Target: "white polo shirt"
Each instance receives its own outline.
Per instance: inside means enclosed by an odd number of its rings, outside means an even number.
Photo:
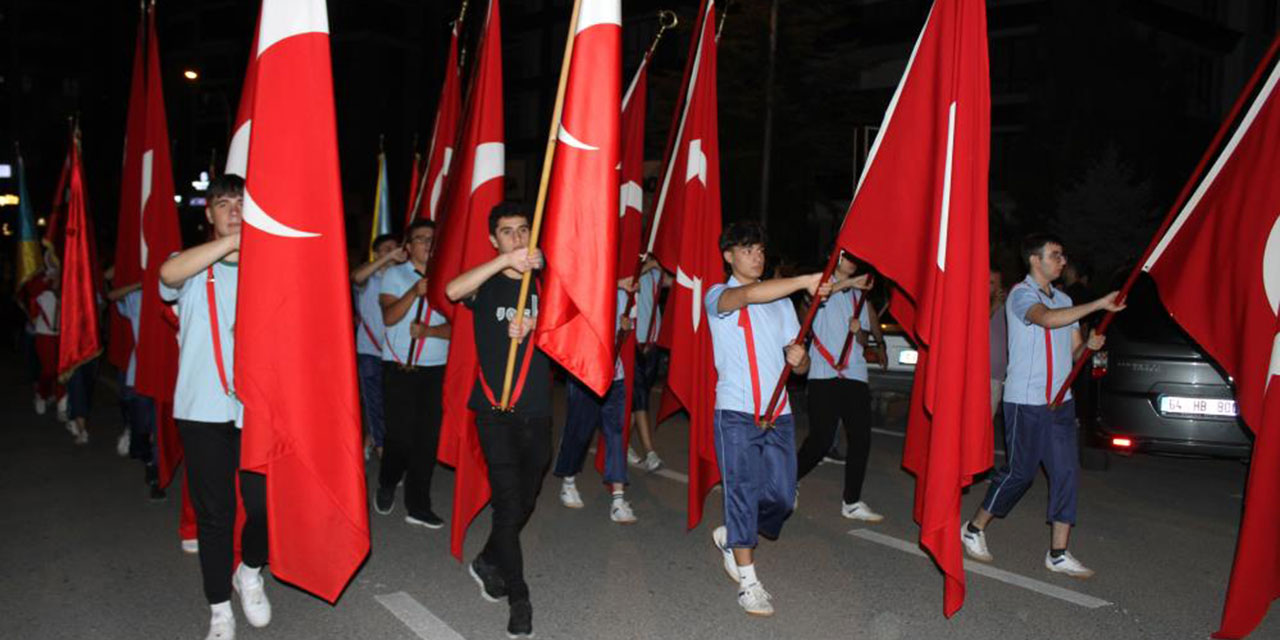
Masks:
[[[385,338],[381,352],[382,358],[385,362],[409,363],[409,350],[412,339],[409,325],[414,322],[418,303],[414,302],[407,313],[396,324],[386,327]],[[415,269],[411,261],[389,267],[382,275],[379,293],[400,298],[422,278]],[[443,366],[447,360],[449,340],[437,338],[425,338],[419,350],[415,342],[416,359],[411,363],[416,366]],[[429,301],[424,299],[423,317],[427,319],[428,326],[437,326],[447,323],[445,316],[430,308]]]
[[[661,310],[657,302],[661,289],[662,269],[651,270],[641,275],[639,282],[639,288],[636,295],[635,316],[635,323],[637,340],[639,344],[647,344],[651,335],[656,339],[661,326]]]
[[[846,366],[837,373],[835,367],[822,355],[819,344],[825,349],[837,363],[848,332],[849,322],[858,299],[865,294],[861,291],[845,290],[831,295],[818,309],[813,322],[813,339],[809,351],[811,363],[808,375],[808,379],[829,379],[838,377],[867,382],[868,374],[863,348],[855,340],[851,346]],[[869,312],[865,304],[860,311],[859,324],[864,331],[870,331]]]
[[[765,411],[777,381],[786,365],[784,347],[794,339],[800,328],[794,306],[787,297],[767,303],[749,305],[743,309],[722,313],[718,311],[718,299],[729,288],[743,285],[731,276],[727,283],[713,285],[705,295],[706,315],[712,338],[715,364],[718,376],[715,408],[757,415],[757,395],[760,413]],[[739,325],[741,313],[748,313],[753,341],[749,355],[745,328]],[[791,414],[790,404],[785,393],[780,401],[781,408],[779,415]],[[753,383],[750,363],[754,358],[759,376]]]
[[[179,368],[174,395],[174,418],[179,419],[215,423],[234,422],[241,428],[243,420],[243,404],[223,389],[214,353],[207,291],[209,270],[203,270],[185,280],[177,289],[159,282],[161,299],[176,302],[179,324]],[[228,388],[234,393],[234,326],[236,315],[238,268],[237,263],[217,262],[212,267],[221,353]]]

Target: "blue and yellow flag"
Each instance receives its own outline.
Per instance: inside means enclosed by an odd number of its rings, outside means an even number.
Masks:
[[[43,269],[41,243],[26,184],[24,164],[20,154],[17,159],[19,191],[18,242],[17,276],[16,283],[19,288]]]
[[[374,242],[378,237],[391,233],[386,170],[386,160],[385,153],[380,152],[378,156],[378,176],[376,190],[372,225],[369,248],[369,257],[371,261],[375,258],[374,251]]]

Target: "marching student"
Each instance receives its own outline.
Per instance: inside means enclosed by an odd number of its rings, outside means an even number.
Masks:
[[[126,420],[127,443],[123,448],[124,454],[140,461],[144,466],[144,478],[149,487],[151,500],[156,501],[165,499],[165,490],[159,487],[157,460],[155,446],[156,424],[156,412],[153,398],[137,393],[134,387],[137,367],[137,349],[142,299],[141,282],[114,289],[107,294],[107,300],[114,303],[119,313],[129,322],[133,338],[133,344],[126,369],[120,375],[120,400]]]
[[[560,494],[561,503],[568,508],[581,509],[584,505],[574,478],[581,472],[592,438],[598,429],[604,434],[605,460],[604,481],[611,489],[610,519],[615,523],[632,524],[637,520],[633,510],[625,498],[625,489],[627,482],[627,457],[623,443],[623,417],[626,394],[623,366],[620,357],[615,362],[615,375],[609,388],[603,397],[596,396],[592,390],[571,375],[567,376],[567,414],[560,447],[553,474],[563,479]],[[627,300],[627,294],[635,289],[630,276],[620,281],[616,304],[615,325],[619,331],[629,331],[632,327],[631,318],[623,316]]]
[[[784,392],[772,416],[764,416],[774,385],[786,366],[799,376],[807,372],[811,363],[803,345],[792,343],[800,328],[795,309],[788,296],[804,289],[821,299],[831,292],[831,283],[822,283],[822,273],[763,281],[766,237],[757,223],[737,222],[724,229],[718,243],[730,277],[727,282],[712,286],[705,295],[705,308],[712,340],[717,377],[714,426],[717,455],[723,485],[725,525],[715,528],[712,540],[722,554],[725,572],[738,584],[738,603],[749,615],[770,616],[774,611],[769,594],[758,579],[754,562],[759,535],[775,540],[794,507],[796,475],[795,426],[788,397]]]
[[[435,224],[431,220],[419,219],[410,224],[405,234],[408,260],[387,269],[380,278],[379,299],[386,331],[382,348],[384,401],[386,429],[374,509],[383,516],[392,512],[397,484],[404,479],[406,523],[431,529],[440,529],[445,523],[433,510],[430,492],[440,435],[443,380],[451,329],[443,315],[432,309],[426,297],[428,278],[426,271],[434,242]]]
[[[649,258],[643,266],[633,312],[637,343],[634,362],[632,404],[632,414],[633,424],[646,454],[642,457],[632,448],[628,448],[628,463],[641,464],[649,473],[658,470],[664,464],[653,446],[649,402],[652,388],[656,381],[663,351],[657,347],[656,340],[662,321],[659,300],[662,288],[670,285],[672,278],[663,271],[655,259]]]
[[[66,422],[67,400],[65,387],[58,381],[59,324],[59,304],[60,272],[53,260],[52,252],[45,253],[45,266],[41,272],[24,284],[23,290],[26,310],[32,331],[39,369],[34,396],[34,407],[37,415],[45,415],[49,403],[56,403],[58,420]]]
[[[1121,311],[1125,305],[1115,303],[1117,292],[1076,306],[1068,295],[1050,284],[1060,276],[1067,259],[1061,239],[1049,234],[1038,233],[1027,236],[1022,245],[1022,256],[1028,267],[1028,276],[1009,291],[1005,306],[1008,341],[1008,366],[1003,389],[1006,462],[994,475],[982,504],[975,516],[961,527],[961,541],[968,556],[987,563],[993,560],[985,540],[985,529],[993,518],[1006,516],[1029,487],[1042,464],[1050,481],[1047,519],[1051,524],[1051,543],[1043,561],[1048,570],[1083,579],[1095,574],[1067,551],[1071,528],[1075,525],[1078,490],[1078,466],[1077,427],[1072,397],[1068,390],[1062,406],[1052,410],[1049,405],[1069,374],[1075,359],[1086,346],[1095,351],[1103,347],[1106,338],[1091,331],[1087,344],[1079,329],[1078,320],[1098,310]]]
[[[528,251],[530,217],[523,207],[510,201],[496,205],[489,214],[490,240],[499,255],[449,281],[445,293],[451,301],[461,301],[472,309],[479,371],[467,406],[476,412],[477,435],[488,467],[488,477],[492,492],[492,526],[487,543],[468,569],[480,585],[485,599],[494,602],[505,596],[509,604],[509,637],[532,637],[532,611],[519,536],[532,514],[551,456],[550,360],[534,346],[530,335],[537,320],[539,296],[535,288],[531,288],[523,319],[516,320],[516,307],[523,273],[543,268],[541,250]],[[499,408],[510,342],[514,337],[522,343],[518,350],[508,411]]]
[[[384,235],[375,238],[373,245],[376,258],[352,270],[351,278],[356,300],[356,347],[360,395],[365,433],[365,459],[373,449],[381,457],[385,437],[382,352],[385,333],[382,310],[379,300],[383,273],[393,264],[402,264],[408,257],[406,250],[399,246],[394,236]]]
[[[213,240],[174,254],[160,268],[160,292],[163,299],[176,302],[179,319],[179,367],[174,396],[174,414],[184,449],[190,493],[198,526],[198,550],[206,598],[212,608],[208,640],[229,640],[235,637],[235,620],[230,601],[233,588],[240,596],[244,616],[253,627],[264,627],[271,621],[271,605],[266,595],[261,571],[268,559],[265,478],[260,474],[239,470],[243,406],[235,396],[234,361],[234,334],[240,233],[244,186],[244,179],[231,173],[212,179],[207,192],[206,216],[213,229]],[[237,473],[245,514],[241,543],[242,563],[233,569]]]
[[[866,291],[853,291],[865,287],[868,276],[853,277],[857,265],[842,251],[834,275],[832,294],[826,300],[814,303],[820,305],[812,323],[813,337],[809,351],[811,366],[808,373],[807,393],[809,408],[809,432],[797,455],[797,479],[803,478],[817,466],[835,443],[838,424],[842,424],[847,442],[841,515],[848,519],[873,523],[882,521],[883,517],[871,509],[861,497],[871,442],[871,410],[867,363],[863,353],[867,332],[871,330],[870,310],[861,301]],[[845,342],[849,335],[854,336],[846,349]],[[853,316],[859,306],[858,317]]]

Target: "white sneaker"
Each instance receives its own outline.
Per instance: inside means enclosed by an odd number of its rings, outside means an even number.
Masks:
[[[181,549],[183,553],[192,554],[198,554],[199,548],[198,539],[183,539],[181,542]]]
[[[738,594],[738,604],[750,615],[767,617],[775,614],[771,601],[771,596],[763,587],[759,581],[742,588]]]
[[[34,408],[37,415],[44,415],[47,411],[47,403],[46,399],[38,394],[34,395]]]
[[[562,483],[560,494],[560,500],[565,507],[576,509],[584,508],[584,504],[578,491],[575,484]]]
[[[663,466],[663,462],[659,456],[654,451],[650,451],[645,458],[643,464],[644,468],[649,472],[655,472]]]
[[[130,437],[129,430],[126,428],[119,437],[116,444],[116,451],[119,457],[124,457],[128,456],[129,452]]]
[[[1046,568],[1053,572],[1062,573],[1074,578],[1083,579],[1087,579],[1094,575],[1094,570],[1087,568],[1081,563],[1067,550],[1063,555],[1057,558],[1053,558],[1050,552],[1046,552],[1045,561]]]
[[[73,442],[77,445],[87,445],[89,441],[89,435],[87,428],[74,421],[72,421],[67,423],[72,426],[72,432],[74,436]]]
[[[58,420],[64,422],[68,422],[68,396],[64,394],[57,399],[56,409]]]
[[[271,605],[265,593],[264,583],[260,570],[254,571],[242,563],[233,574],[232,586],[240,596],[243,612],[250,625],[261,628],[267,626],[271,620]]]
[[[621,498],[613,500],[610,510],[610,517],[611,521],[621,524],[631,524],[636,523],[637,519],[629,503]]]
[[[961,524],[961,541],[967,555],[972,558],[984,562],[991,562],[993,558],[992,554],[989,552],[985,538],[985,532],[981,531],[974,533],[970,532],[968,527],[969,520]]]
[[[734,583],[739,583],[739,576],[737,568],[737,564],[734,558],[732,550],[727,547],[727,528],[724,526],[719,526],[713,532],[713,541],[717,549],[721,552],[723,560],[723,567],[726,573]]]
[[[234,640],[235,636],[235,619],[233,614],[229,610],[224,613],[218,612],[214,612],[211,617],[210,628],[205,640]]]
[[[632,447],[628,446],[627,453],[627,458],[628,464],[633,465],[638,465],[642,462],[642,458]]]
[[[841,514],[844,518],[859,521],[871,523],[877,523],[883,521],[884,517],[882,515],[872,511],[864,501],[859,501],[851,504],[847,503],[842,503]]]

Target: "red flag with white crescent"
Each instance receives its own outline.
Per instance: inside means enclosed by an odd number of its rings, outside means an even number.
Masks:
[[[1280,324],[1280,86],[1280,65],[1273,64],[1280,36],[1258,70],[1271,69],[1232,134],[1142,267],[1156,282],[1161,299],[1172,316],[1233,380],[1241,419],[1255,436],[1237,549],[1220,628],[1214,638],[1241,638],[1260,623],[1271,602],[1280,596]]]
[[[369,552],[370,544],[352,320],[331,68],[328,15],[325,0],[263,0],[259,21],[252,112],[249,140],[235,334],[235,380],[245,411],[240,467],[266,476],[270,558],[274,576],[334,603]]]
[[[477,437],[474,413],[466,406],[478,373],[472,312],[463,305],[450,302],[444,292],[451,279],[497,255],[489,240],[488,217],[490,210],[504,199],[504,147],[501,28],[499,0],[490,0],[478,52],[458,154],[447,202],[442,204],[444,219],[428,271],[428,295],[433,307],[448,317],[453,327],[443,389],[443,408],[438,460],[456,469],[451,527],[451,553],[460,560],[467,527],[490,499],[487,466]]]
[[[443,84],[438,104],[426,161],[425,172],[419,181],[414,181],[418,185],[408,217],[409,222],[418,216],[440,222],[446,181],[454,164],[454,159],[462,110],[461,83],[458,62],[458,26],[456,22],[452,27]]]
[[[140,255],[141,209],[141,168],[146,98],[144,65],[145,59],[144,41],[146,30],[145,14],[139,20],[130,85],[130,94],[127,111],[117,228],[112,287],[117,288],[141,283],[143,271]],[[111,305],[107,359],[120,370],[126,370],[136,342],[129,319],[120,314],[115,305]]]
[[[701,520],[705,496],[720,479],[715,449],[713,424],[716,378],[711,338],[703,304],[705,291],[713,284],[724,281],[721,255],[717,247],[721,224],[714,0],[704,0],[691,46],[683,109],[659,192],[653,224],[659,235],[654,254],[666,270],[676,273],[664,316],[671,352],[667,387],[658,416],[661,421],[681,407],[688,412],[690,423],[688,510],[687,527],[694,528]]]

